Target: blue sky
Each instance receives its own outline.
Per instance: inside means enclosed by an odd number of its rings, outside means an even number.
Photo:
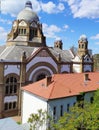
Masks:
[[[99,53],[99,0],[31,0],[33,8],[34,11],[37,12],[38,15],[41,23],[42,23],[43,27],[43,31],[45,36],[46,36],[48,46],[52,46],[54,45],[54,41],[58,40],[62,40],[63,42],[63,49],[68,49],[72,46],[78,47],[78,40],[81,35],[84,34],[87,36],[89,44],[89,49],[92,49],[93,53],[93,54],[98,53]],[[14,19],[15,20],[19,12],[24,8],[26,0],[1,0],[1,5],[0,24],[0,45],[5,44],[6,40],[6,37],[7,33],[11,30],[12,23]]]

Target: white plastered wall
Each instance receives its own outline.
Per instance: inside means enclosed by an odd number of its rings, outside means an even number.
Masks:
[[[45,111],[47,111],[47,102],[42,100],[37,97],[36,97],[30,93],[26,92],[27,91],[22,91],[22,123],[26,123],[30,115],[30,114],[35,113],[37,113],[39,109],[41,109]]]
[[[73,64],[73,72],[80,73],[80,65],[78,64]]]

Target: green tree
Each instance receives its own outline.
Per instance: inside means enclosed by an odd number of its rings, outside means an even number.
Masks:
[[[99,54],[95,54],[93,57],[94,61],[94,71],[99,71]]]
[[[28,119],[28,122],[30,126],[30,130],[37,130],[41,127],[43,127],[43,125],[47,125],[48,126],[51,119],[50,116],[49,117],[46,111],[42,111],[42,109],[40,109],[40,111],[39,109],[37,113],[32,113]],[[50,128],[49,127],[49,129],[50,129]]]
[[[83,101],[76,103],[76,105],[71,108],[69,113],[64,113],[63,117],[59,117],[61,118],[57,121],[57,123],[52,126],[57,130],[99,130],[99,89],[95,94],[93,103],[88,103],[90,102]]]

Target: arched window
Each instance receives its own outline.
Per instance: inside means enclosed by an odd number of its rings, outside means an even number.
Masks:
[[[84,48],[84,44],[82,44],[82,48]]]
[[[16,102],[13,102],[13,109],[17,108],[16,107]]]
[[[37,29],[34,29],[34,37],[37,37]]]
[[[11,76],[12,77],[8,77],[6,80],[5,85],[5,95],[16,94],[17,92],[17,79],[16,78]]]
[[[12,107],[12,103],[10,101],[9,105],[9,109],[13,108]]]
[[[38,81],[45,78],[47,76],[43,73],[39,75],[38,74],[37,81]]]
[[[7,110],[12,110],[17,108],[17,102],[15,101],[13,102],[7,102],[4,104],[4,108],[5,112]]]
[[[24,34],[26,34],[26,29],[24,29]]]
[[[21,34],[23,34],[23,29],[21,29]]]
[[[5,103],[4,108],[4,110],[8,110],[8,103]]]

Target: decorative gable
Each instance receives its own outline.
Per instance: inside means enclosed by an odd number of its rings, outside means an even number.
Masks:
[[[80,62],[80,60],[81,60],[79,56],[77,56],[72,60],[75,62]]]
[[[44,50],[40,51],[37,55],[37,57],[50,57],[50,56],[46,50]]]
[[[37,28],[37,25],[34,21],[33,23],[32,21],[31,26]]]
[[[27,26],[26,22],[25,21],[21,21],[19,24],[19,26]]]
[[[92,60],[89,55],[86,55],[84,58],[84,62],[88,62],[88,63],[92,62]]]

